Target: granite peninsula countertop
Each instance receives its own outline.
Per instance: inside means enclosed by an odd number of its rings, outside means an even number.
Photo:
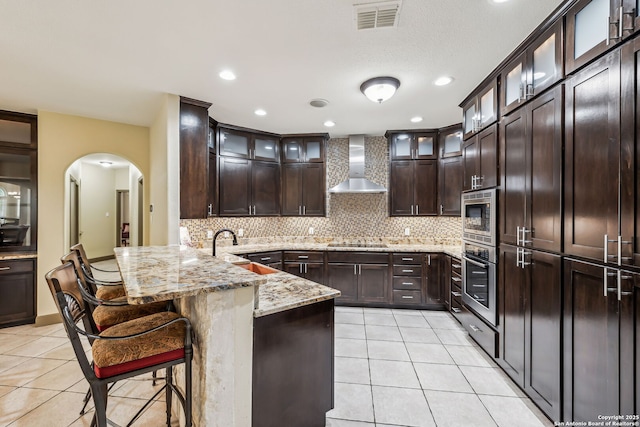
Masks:
[[[258,275],[236,266],[232,266],[227,262],[202,251],[184,246],[167,246],[119,247],[114,249],[118,266],[126,289],[128,302],[132,304],[138,304],[175,299],[207,292],[221,291],[243,287],[256,286],[266,283],[264,276]]]

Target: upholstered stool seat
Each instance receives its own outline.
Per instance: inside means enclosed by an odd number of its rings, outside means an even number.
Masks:
[[[96,298],[104,300],[113,300],[117,298],[125,297],[126,293],[124,287],[121,285],[111,285],[107,286],[103,285],[98,287],[96,291]]]
[[[116,341],[102,340],[96,340],[92,348],[95,375],[99,378],[104,378],[144,368],[184,357],[185,326],[180,323],[174,323],[161,329],[139,337]],[[176,312],[161,312],[131,321],[118,324],[101,333],[100,337],[128,336],[137,334],[157,327],[180,317]]]
[[[117,306],[107,305],[99,305],[93,309],[93,319],[99,332],[101,332],[118,324],[125,322],[141,317],[157,313],[162,314],[167,313],[167,301],[146,304],[134,305],[121,305]],[[123,302],[126,304],[126,300]]]

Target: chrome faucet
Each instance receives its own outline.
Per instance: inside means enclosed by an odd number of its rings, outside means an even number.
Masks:
[[[227,228],[224,228],[219,230],[214,234],[212,245],[213,249],[213,255],[215,258],[216,254],[216,242],[217,238],[220,234],[224,232],[230,232],[233,238],[233,245],[238,245],[238,243],[236,235],[233,231]]]

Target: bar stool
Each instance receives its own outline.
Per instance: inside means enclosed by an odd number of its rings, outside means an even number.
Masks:
[[[160,312],[116,325],[98,334],[92,333],[88,326],[90,317],[83,300],[79,278],[72,263],[68,262],[48,272],[45,276],[82,371],[90,386],[96,412],[92,421],[92,426],[107,427],[106,413],[108,396],[107,388],[110,383],[165,368],[167,372],[165,384],[135,415],[127,425],[131,425],[154,400],[162,390],[166,390],[166,425],[171,426],[171,410],[172,398],[174,391],[184,410],[186,426],[192,426],[192,329],[189,320],[173,312]],[[173,383],[172,367],[180,364],[185,364],[185,390],[183,395]],[[92,348],[93,363],[88,361],[80,339],[81,334],[93,341]],[[81,320],[85,326],[84,330],[77,326]]]
[[[94,271],[106,273],[120,273],[116,270],[105,270],[91,265],[82,244],[80,243],[71,246],[70,250],[76,252],[80,261],[81,269],[88,280],[90,280],[95,288],[95,294],[99,299],[108,300],[120,297],[125,296],[125,291],[121,280],[111,281],[100,280],[96,278],[93,273]]]

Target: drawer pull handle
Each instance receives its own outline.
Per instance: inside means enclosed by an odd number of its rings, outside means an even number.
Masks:
[[[461,265],[459,264],[452,264],[452,267],[456,269],[460,269],[461,267]]]
[[[265,257],[261,258],[261,261],[267,261],[271,259],[271,257]]]
[[[455,282],[460,282],[462,281],[461,278],[453,277],[452,276],[452,280]]]
[[[460,297],[463,295],[459,292],[453,291],[451,292],[454,297]]]
[[[403,269],[402,272],[405,273],[413,273],[414,270],[412,269]]]
[[[403,294],[402,299],[411,299],[415,298],[412,296],[408,296],[404,295]]]
[[[299,254],[298,259],[307,259],[310,257],[305,255],[304,255],[300,255]]]
[[[404,258],[403,256],[402,261],[413,261],[413,258]]]
[[[461,311],[461,309],[453,307],[452,310],[455,313],[460,313]]]
[[[4,271],[9,270],[12,268],[10,267],[6,266],[8,267],[0,267],[0,271]]]
[[[469,327],[475,332],[482,332],[481,329],[476,326],[472,324],[470,324]]]
[[[414,284],[411,282],[403,282],[402,285],[412,286]]]

